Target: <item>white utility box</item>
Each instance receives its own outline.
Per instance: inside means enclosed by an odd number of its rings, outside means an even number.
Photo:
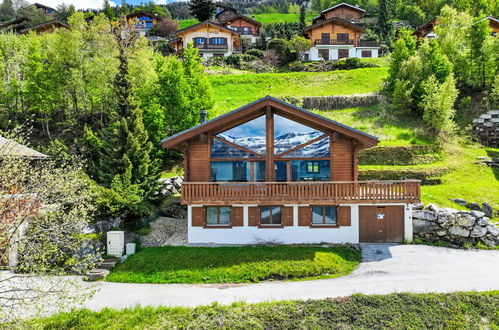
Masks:
[[[107,254],[110,255],[120,258],[123,255],[124,251],[124,231],[111,231],[107,232]]]
[[[126,255],[130,255],[135,254],[136,250],[136,244],[134,243],[127,243],[126,246]]]

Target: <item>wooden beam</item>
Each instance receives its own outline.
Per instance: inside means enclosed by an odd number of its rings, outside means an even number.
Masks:
[[[276,158],[280,158],[286,155],[299,149],[314,143],[318,141],[327,137],[328,137],[328,134],[324,134],[320,136],[309,141],[291,149],[282,153],[277,155]]]
[[[233,143],[229,141],[223,139],[216,136],[212,136],[212,138],[220,141],[227,144],[239,149],[245,151],[254,155],[261,159],[262,159],[266,156],[257,153],[251,150]]]
[[[266,154],[267,152],[266,159],[266,181],[275,181],[274,154],[274,126],[273,113],[271,108],[268,104],[266,107]]]

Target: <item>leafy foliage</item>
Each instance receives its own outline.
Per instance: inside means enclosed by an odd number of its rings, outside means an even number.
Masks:
[[[191,0],[189,4],[189,7],[191,15],[199,21],[202,22],[211,19],[214,11],[215,11],[215,5],[213,1],[211,0]]]

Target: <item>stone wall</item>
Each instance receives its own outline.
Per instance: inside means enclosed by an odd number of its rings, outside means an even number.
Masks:
[[[485,213],[480,211],[460,211],[450,208],[439,208],[433,204],[429,204],[426,208],[416,207],[413,211],[413,227],[414,237],[427,242],[445,241],[459,247],[466,245],[474,245],[480,242],[490,247],[499,246],[499,230],[496,224],[492,223]]]
[[[486,146],[490,147],[499,148],[499,110],[492,110],[487,113],[480,115],[479,118],[473,119],[473,132],[480,142]]]

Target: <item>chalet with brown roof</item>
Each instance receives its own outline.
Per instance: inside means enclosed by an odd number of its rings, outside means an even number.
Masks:
[[[304,28],[303,34],[311,41],[311,49],[305,55],[306,59],[314,61],[319,60],[337,60],[350,57],[365,58],[378,57],[379,46],[376,42],[362,40],[364,29],[359,23],[365,12],[363,9],[344,3],[342,3],[322,11],[321,14],[313,19],[313,24]]]
[[[232,15],[225,19],[221,19],[219,15],[219,24],[226,27],[231,29],[239,33],[241,37],[249,39],[251,43],[255,43],[257,39],[260,35],[262,24],[259,22],[244,15],[240,14]]]
[[[437,36],[434,29],[438,22],[436,18],[434,18],[425,23],[414,30],[413,34],[418,40],[421,39],[428,38],[426,39],[432,38],[436,38]],[[474,22],[471,26],[480,22],[487,21],[490,29],[491,30],[490,34],[495,37],[499,34],[499,20],[491,16],[486,17],[481,19]]]
[[[358,150],[375,146],[378,142],[378,138],[277,99],[268,96],[233,111],[165,139],[161,143],[163,148],[180,150],[183,154],[184,181],[181,192],[182,203],[188,206],[188,243],[250,244],[260,241],[279,241],[286,244],[299,243],[322,243],[397,242],[412,238],[412,225],[411,216],[412,204],[419,201],[419,181],[413,180],[391,181],[358,181]]]
[[[55,19],[53,20],[48,21],[26,28],[18,31],[20,35],[21,34],[24,34],[29,32],[32,31],[38,34],[52,33],[58,29],[69,29],[69,25],[61,21]]]
[[[198,48],[200,53],[205,59],[214,56],[227,56],[232,54],[241,52],[240,34],[233,30],[210,21],[205,21],[183,29],[176,31],[176,38],[170,41],[169,44],[175,51],[180,52],[187,47],[188,43],[193,43],[194,46]]]
[[[34,6],[41,12],[47,16],[52,17],[54,16],[57,11],[57,10],[51,7],[44,5],[40,3],[34,3],[33,6]]]

